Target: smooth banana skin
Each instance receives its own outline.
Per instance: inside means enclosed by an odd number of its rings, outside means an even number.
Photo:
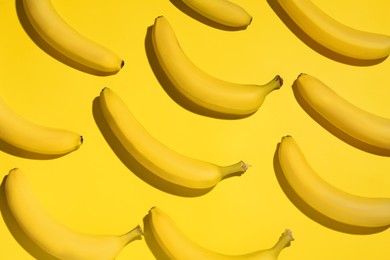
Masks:
[[[69,228],[59,223],[48,214],[39,201],[26,176],[20,169],[16,168],[11,170],[6,177],[5,186],[5,192],[7,203],[16,221],[29,238],[45,251],[58,259],[77,260],[113,260],[127,244],[134,240],[139,239],[143,233],[142,229],[138,226],[126,233],[118,236],[110,235],[93,235],[80,233]]]
[[[282,77],[277,76],[268,83],[264,85],[249,85],[227,82],[216,78],[206,73],[193,64],[183,51],[180,46],[173,30],[167,19],[162,16],[158,16],[155,20],[152,30],[152,40],[154,49],[158,60],[162,68],[173,85],[179,92],[191,101],[203,108],[226,115],[245,116],[252,114],[258,110],[263,103],[267,95],[272,91],[281,87],[283,83]]]
[[[62,129],[48,127],[37,124],[28,120],[16,113],[4,102],[0,99],[0,139],[22,151],[34,154],[55,156],[69,153],[77,149],[81,146],[83,139],[81,135],[74,132]]]
[[[231,259],[250,260],[276,260],[283,249],[289,246],[294,239],[290,230],[285,231],[274,246],[269,249],[255,251],[253,252],[241,255],[227,255],[215,252],[203,247],[191,240],[189,238],[176,224],[167,214],[157,207],[153,207],[149,212],[149,223],[151,231],[157,243],[168,257],[173,260],[227,260]]]
[[[29,20],[37,32],[49,45],[72,60],[87,67],[102,73],[113,74],[117,73],[124,65],[124,61],[116,54],[110,50],[94,42],[82,35],[74,29],[65,21],[59,15],[53,6],[50,0],[23,0],[23,3],[25,11]]]
[[[298,77],[293,84],[293,88],[296,95],[303,99],[305,104],[332,125],[347,135],[355,139],[364,144],[368,147],[372,147],[371,151],[385,155],[390,155],[390,119],[384,118],[368,112],[352,104],[340,96],[319,79],[310,75],[302,73]]]
[[[359,60],[380,60],[386,58],[390,52],[390,36],[381,34],[363,31],[352,28],[343,24],[331,17],[323,11],[310,0],[276,0],[291,19],[309,36],[318,43],[332,51],[346,57]]]
[[[214,186],[224,178],[232,174],[241,173],[245,172],[249,166],[241,161],[228,166],[220,166],[207,162],[188,157],[177,152],[169,148],[157,140],[147,132],[145,128],[138,122],[122,99],[109,88],[104,88],[100,94],[100,103],[103,114],[108,124],[118,139],[129,153],[133,157],[148,170],[159,177],[171,183],[192,189],[208,189]]]
[[[235,28],[244,28],[248,26],[252,21],[252,17],[245,9],[238,5],[230,1],[226,0],[211,0],[207,1],[201,0],[182,0],[183,2],[196,12],[209,19],[219,24],[230,27]]]
[[[378,198],[364,197],[346,192],[335,187],[318,175],[315,171],[309,164],[303,153],[292,136],[284,136],[279,144],[278,153],[279,162],[284,176],[288,183],[297,195],[306,203],[311,207],[328,218],[341,223],[356,227],[375,228],[390,226],[390,198]]]

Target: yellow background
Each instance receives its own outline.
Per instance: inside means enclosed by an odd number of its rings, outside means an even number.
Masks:
[[[227,31],[212,27],[193,18],[175,6],[179,1],[159,0],[127,1],[53,0],[53,5],[65,20],[83,34],[115,51],[125,60],[126,65],[116,76],[100,77],[79,71],[52,57],[31,39],[28,25],[21,13],[21,1],[0,0],[1,47],[0,52],[0,84],[1,98],[17,112],[32,121],[45,125],[64,128],[81,133],[84,137],[84,143],[80,149],[68,155],[50,160],[41,160],[25,158],[0,151],[0,176],[5,176],[11,168],[18,167],[24,171],[43,204],[58,221],[83,232],[97,234],[120,234],[139,224],[143,226],[143,219],[152,206],[158,206],[171,216],[189,237],[208,248],[228,254],[238,254],[272,246],[286,227],[293,231],[295,242],[280,255],[280,259],[369,259],[384,260],[390,258],[390,230],[364,235],[348,234],[320,225],[299,211],[284,194],[276,178],[273,163],[275,149],[282,136],[292,134],[315,170],[333,185],[358,195],[390,197],[390,159],[364,152],[348,145],[328,132],[307,115],[294,98],[291,85],[300,72],[304,72],[319,78],[352,103],[368,111],[389,118],[390,63],[388,59],[373,65],[344,63],[313,50],[282,22],[272,7],[272,1],[234,0],[253,16],[252,24],[244,31]],[[189,156],[220,164],[229,164],[242,159],[253,166],[244,175],[224,180],[208,193],[197,197],[183,197],[164,192],[150,185],[128,169],[121,149],[109,145],[101,130],[102,120],[93,103],[103,87],[110,87],[123,98],[139,121],[159,140],[174,149]],[[264,84],[279,73],[284,79],[284,87],[270,94],[258,112],[249,117],[237,120],[216,119],[193,113],[179,106],[160,85],[149,61],[150,40],[147,36],[147,31],[158,15],[164,15],[172,25],[185,52],[200,67],[214,76],[234,82]],[[385,0],[367,1],[338,1],[314,0],[320,7],[338,20],[355,28],[390,35],[389,3]],[[42,253],[21,233],[4,205],[4,191],[1,195],[0,248],[0,259],[26,259],[42,258]],[[155,259],[146,240],[142,239],[133,242],[123,249],[117,259]]]

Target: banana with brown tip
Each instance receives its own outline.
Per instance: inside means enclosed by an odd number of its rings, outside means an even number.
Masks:
[[[95,70],[102,75],[116,73],[124,66],[124,61],[116,54],[107,48],[87,38],[74,29],[57,13],[50,0],[23,0],[23,4],[28,18],[39,35],[50,45],[58,51],[78,63]]]
[[[237,28],[244,28],[248,26],[252,21],[252,17],[245,9],[238,5],[228,0],[210,0],[206,1],[202,0],[182,0],[185,4],[198,13],[211,20],[217,23],[228,27]]]
[[[373,153],[385,155],[390,155],[390,119],[382,117],[366,111],[352,104],[348,101],[340,96],[323,82],[314,76],[303,73],[294,81],[293,88],[298,100],[302,100],[302,106],[310,113],[311,109],[317,113],[313,116],[318,120],[315,116],[324,119],[339,131],[341,131],[348,136],[350,140],[344,139],[357,147]],[[327,128],[333,131],[333,128]],[[358,140],[353,142],[351,140]]]
[[[281,141],[278,148],[278,157],[282,172],[289,185],[302,200],[318,212],[332,220],[348,225],[357,227],[374,228],[385,227],[390,226],[390,198],[364,197],[349,193],[333,186],[318,174],[311,166],[292,136],[284,136]]]
[[[81,146],[83,139],[81,135],[71,131],[63,129],[44,126],[28,120],[15,112],[6,104],[0,99],[0,139],[22,151],[34,154],[54,156],[66,154],[78,149]]]
[[[235,260],[233,259],[241,260],[277,260],[279,255],[283,249],[289,246],[294,239],[291,231],[287,229],[281,236],[274,246],[268,249],[259,250],[248,253],[244,253],[240,255],[229,255],[216,252],[204,247],[190,239],[167,214],[157,207],[153,207],[149,212],[149,223],[152,233],[158,244],[169,258],[175,260]]]
[[[213,187],[217,184],[224,178],[237,173],[242,174],[247,170],[248,165],[241,161],[235,163],[227,166],[221,166],[208,162],[189,157],[175,151],[163,144],[155,138],[138,122],[122,99],[112,90],[108,88],[104,88],[100,94],[100,103],[103,114],[108,124],[118,139],[130,154],[141,164],[151,172],[160,178],[173,184],[192,189],[209,189]]]
[[[74,230],[56,221],[41,204],[30,184],[26,175],[19,169],[15,168],[10,171],[6,178],[5,185],[5,192],[7,203],[16,221],[27,236],[41,248],[51,255],[59,259],[84,260],[113,260],[127,244],[136,239],[139,239],[143,234],[142,229],[138,226],[127,232],[122,235],[95,235],[82,233]]]
[[[268,94],[274,90],[279,89],[283,83],[282,77],[278,76],[274,77],[270,82],[264,85],[254,85],[233,83],[218,79],[208,74],[196,66],[185,54],[179,44],[175,34],[171,26],[165,17],[161,16],[156,18],[152,30],[152,39],[155,52],[158,60],[162,68],[173,85],[179,92],[191,101],[199,106],[212,111],[226,115],[241,116],[247,116],[257,111],[263,103]]]
[[[385,58],[390,54],[390,36],[382,34],[369,32],[360,30],[344,25],[323,11],[315,4],[310,0],[276,0],[289,16],[304,32],[318,43],[334,52],[350,58],[361,60],[377,60]]]

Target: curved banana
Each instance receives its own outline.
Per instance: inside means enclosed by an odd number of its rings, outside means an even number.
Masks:
[[[211,0],[207,1],[199,0],[182,0],[185,4],[198,13],[211,20],[222,25],[235,28],[245,28],[250,24],[252,20],[252,16],[244,9],[240,6],[228,0]]]
[[[265,97],[272,91],[281,87],[283,83],[282,79],[279,75],[265,85],[249,85],[239,84],[223,81],[213,77],[196,67],[188,58],[182,50],[168,21],[165,17],[161,16],[156,18],[152,31],[152,38],[153,44],[157,58],[162,68],[175,88],[183,95],[196,104],[209,110],[229,115],[248,115],[257,111],[264,101]]]
[[[62,155],[73,151],[79,148],[83,140],[82,136],[76,133],[66,130],[53,128],[42,126],[27,120],[16,113],[12,110],[0,99],[0,139],[13,146],[19,149],[36,154],[49,155]]]
[[[50,0],[23,0],[24,9],[31,23],[39,35],[49,44],[64,55],[80,64],[100,72],[109,73],[117,73],[124,65],[124,61],[110,50],[86,38],[67,24],[59,15],[54,8]]]
[[[6,178],[5,185],[5,194],[8,205],[15,219],[27,236],[39,246],[50,254],[60,259],[85,260],[110,260],[115,258],[120,252],[123,247],[132,241],[139,238],[143,233],[139,226],[124,234],[119,236],[103,235],[95,235],[83,234],[73,230],[55,221],[41,205],[25,175],[21,170],[16,168],[11,170]]]
[[[281,168],[284,175],[287,181],[296,194],[311,207],[325,216],[338,222],[353,226],[373,228],[376,227],[384,227],[390,225],[390,198],[371,198],[354,195],[341,190],[333,186],[318,175],[309,164],[304,155],[291,135],[282,138],[278,151],[278,155]]]
[[[375,60],[382,59],[388,56],[390,52],[390,36],[358,30],[347,26],[334,19],[324,12],[310,0],[277,0],[277,1],[290,18],[309,36],[314,40],[320,44],[336,53],[340,54],[344,56],[360,60]]]
[[[294,90],[298,96],[302,98],[306,104],[323,118],[337,128],[346,134],[370,146],[382,151],[382,153],[385,151],[390,152],[390,119],[384,118],[365,111],[347,101],[341,97],[321,81],[314,77],[306,74],[302,74],[294,81]]]
[[[286,230],[282,235],[277,243],[271,249],[260,250],[241,255],[227,255],[218,253],[205,248],[191,240],[188,237],[165,212],[155,206],[149,212],[149,223],[152,234],[160,247],[170,259],[177,260],[225,260],[233,259],[250,260],[276,260],[281,252],[284,248],[290,246],[290,244],[294,239],[290,230]]]
[[[205,189],[213,187],[223,178],[235,173],[242,173],[246,171],[248,167],[243,161],[231,165],[222,167],[210,163],[187,157],[167,147],[150,135],[140,123],[136,120],[123,100],[109,88],[105,88],[101,91],[100,98],[100,103],[103,114],[111,129],[129,153],[140,163],[150,171],[165,180],[180,186],[197,189]]]

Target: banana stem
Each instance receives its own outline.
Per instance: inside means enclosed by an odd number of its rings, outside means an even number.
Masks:
[[[271,248],[271,252],[272,250],[276,256],[280,254],[281,251],[285,248],[290,246],[291,242],[292,241],[294,240],[291,230],[287,229],[285,231],[279,239],[277,243]]]
[[[266,84],[261,87],[266,90],[264,91],[267,93],[269,93],[274,90],[281,88],[283,84],[283,80],[281,76],[277,75],[276,77]]]
[[[124,246],[133,241],[133,240],[140,239],[140,238],[144,233],[142,229],[138,224],[137,226],[128,232],[120,236],[122,243],[123,241],[123,246]]]
[[[246,170],[252,166],[242,161],[239,162],[231,165],[221,167],[221,171],[222,177],[223,178],[233,175],[237,175],[238,174],[240,175],[246,171]]]

